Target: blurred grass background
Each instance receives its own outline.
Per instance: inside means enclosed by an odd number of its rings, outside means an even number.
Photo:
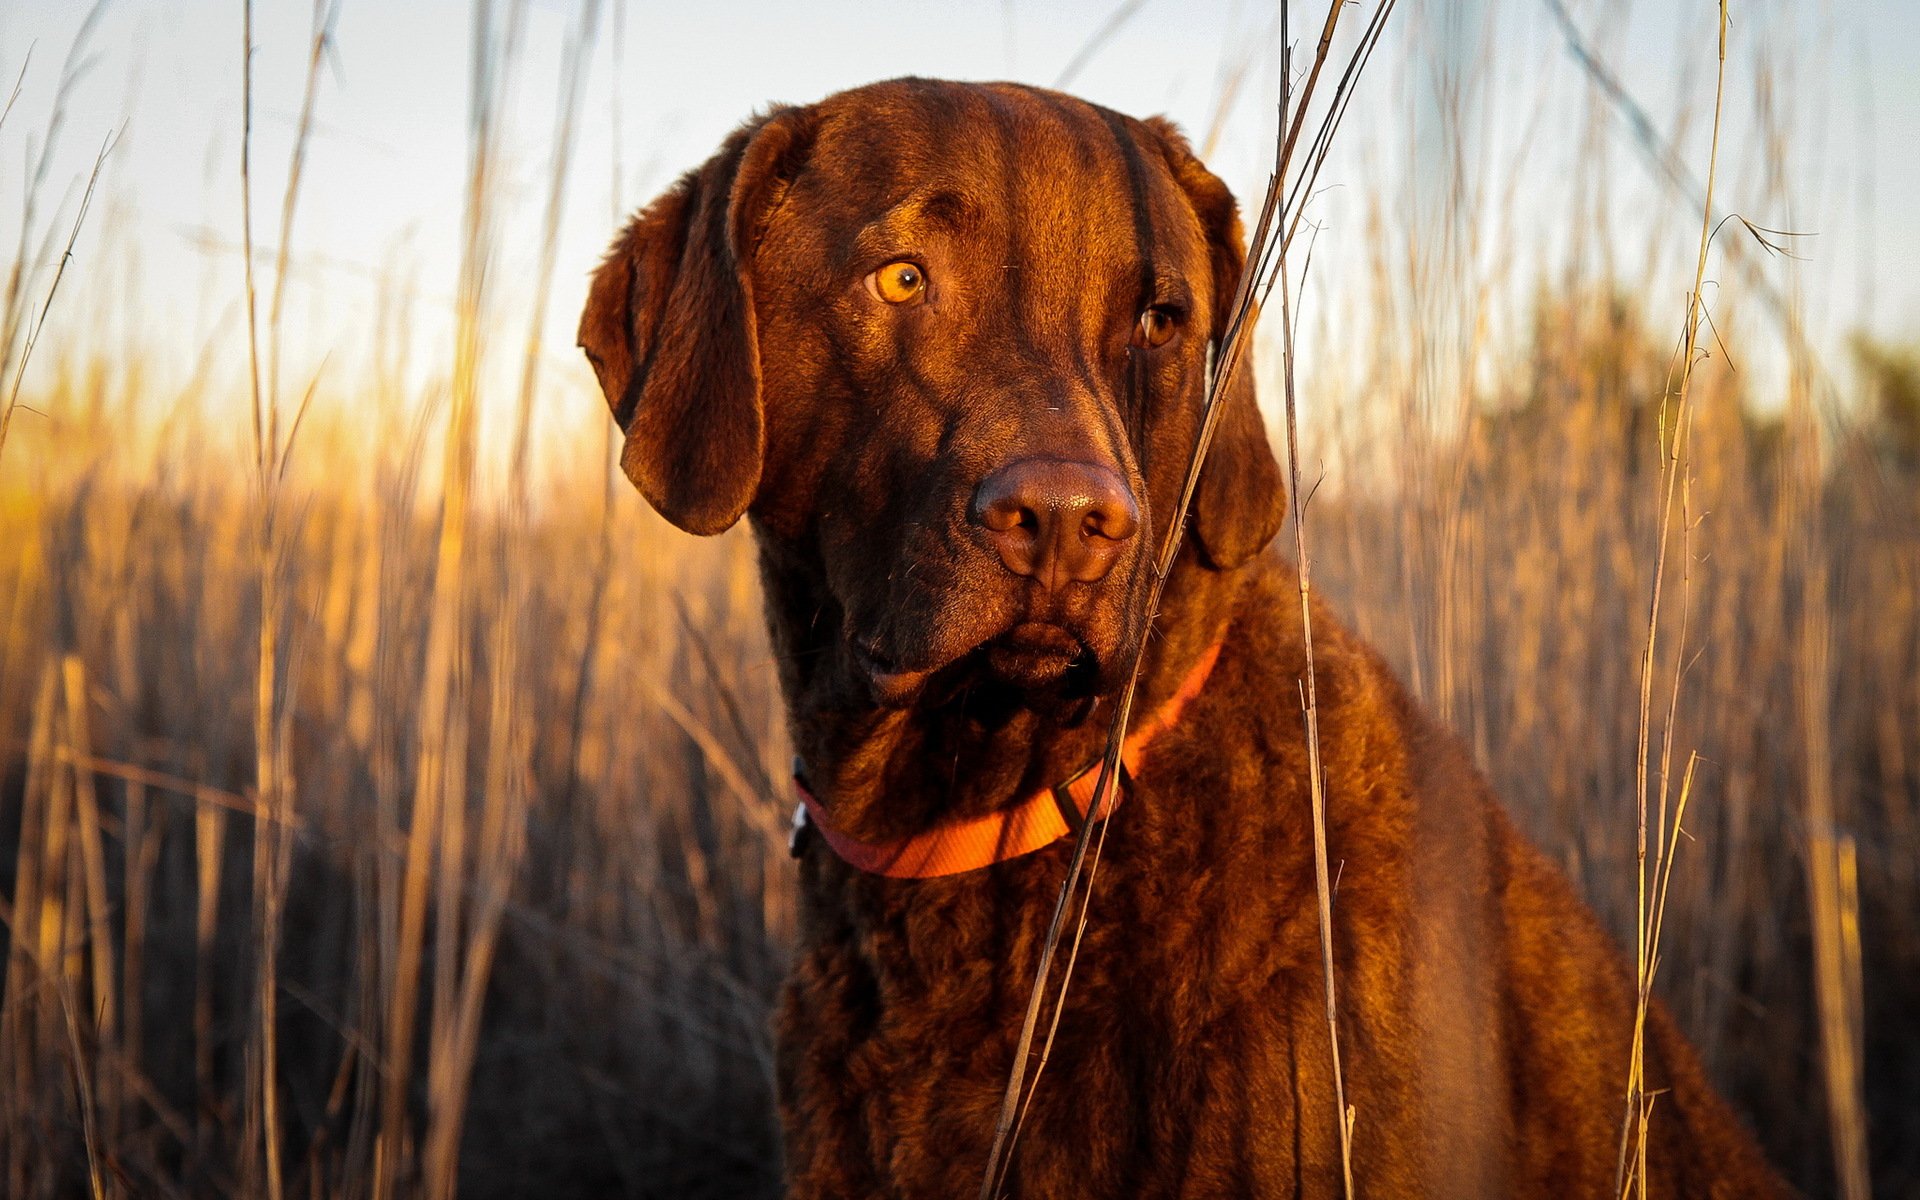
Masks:
[[[182,371],[164,351],[166,310],[135,305],[142,233],[114,202],[77,224],[82,184],[30,168],[64,138],[58,98],[105,86],[77,56],[0,54],[48,103],[9,112],[0,133],[27,139],[6,308],[0,491],[0,1189],[10,1196],[767,1195],[778,1189],[767,1010],[794,935],[782,720],[745,530],[702,543],[665,527],[619,478],[605,415],[583,364],[555,351],[574,315],[547,303],[592,265],[562,259],[572,155],[597,153],[624,118],[583,101],[596,49],[648,20],[639,5],[569,6],[551,76],[527,56],[526,5],[478,3],[458,45],[469,91],[455,270],[444,314],[405,268],[366,280],[357,341],[334,362],[310,331],[326,272],[301,266],[299,165],[342,12],[316,4],[290,153],[254,170],[253,231],[233,226],[170,303],[213,315]],[[1698,193],[1699,89],[1651,119],[1612,73],[1608,21],[1549,1],[1529,11],[1571,49],[1575,70],[1515,123],[1493,81],[1518,70],[1502,33],[1518,6],[1410,5],[1366,94],[1306,290],[1308,524],[1320,586],[1469,745],[1511,808],[1622,939],[1633,941],[1640,670],[1661,514],[1658,476],[1679,426],[1669,398]],[[1802,183],[1797,112],[1825,101],[1760,11],[1734,65],[1740,134],[1729,175],[1741,215],[1714,235],[1711,350],[1694,375],[1655,692],[1676,770],[1698,755],[1663,935],[1659,988],[1774,1158],[1809,1195],[1920,1196],[1920,350],[1805,294],[1793,256],[1819,253],[1791,217],[1843,221],[1847,195]],[[1248,109],[1260,149],[1260,66],[1230,46],[1210,83],[1219,113]],[[1088,22],[1075,56],[1123,54],[1113,31],[1177,18],[1127,3]],[[516,103],[552,121],[538,171],[512,170],[504,132]],[[1576,167],[1545,212],[1525,172],[1549,147]],[[1248,152],[1225,120],[1193,130],[1224,162]],[[1710,76],[1710,28],[1674,53]],[[1615,175],[1631,162],[1648,182],[1624,204]],[[631,154],[645,155],[650,130],[626,110]],[[78,255],[47,301],[73,232]]]

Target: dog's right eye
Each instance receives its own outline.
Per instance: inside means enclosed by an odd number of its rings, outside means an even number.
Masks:
[[[1133,345],[1145,348],[1159,347],[1171,339],[1178,326],[1178,317],[1174,311],[1162,306],[1146,308],[1139,316],[1131,340]]]
[[[868,290],[879,299],[889,304],[899,305],[916,301],[924,298],[927,282],[925,272],[918,264],[908,261],[895,261],[882,267],[867,278]]]

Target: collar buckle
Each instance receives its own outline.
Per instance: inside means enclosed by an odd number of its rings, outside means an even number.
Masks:
[[[804,797],[811,794],[811,788],[806,779],[805,764],[799,756],[795,755],[792,761],[792,778],[803,798],[797,801],[791,817],[787,843],[789,856],[797,860],[803,851],[802,838],[812,823]]]
[[[796,804],[791,817],[787,845],[789,856],[796,859],[800,857],[802,852],[802,837],[811,826],[811,822],[805,802],[801,801]]]

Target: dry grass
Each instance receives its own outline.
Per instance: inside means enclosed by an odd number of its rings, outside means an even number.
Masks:
[[[523,361],[510,452],[496,465],[474,445],[482,350],[501,325],[482,270],[494,231],[485,120],[474,129],[458,351],[395,344],[359,377],[326,379],[285,471],[271,305],[256,472],[236,474],[212,413],[246,407],[246,376],[199,372],[185,397],[159,393],[131,347],[40,346],[0,469],[0,1181],[5,1195],[439,1195],[770,1195],[778,1172],[766,1012],[796,930],[785,843],[784,740],[746,536],[697,543],[665,528],[621,485],[583,375],[566,383],[588,424],[533,427],[533,396],[560,391]],[[1806,348],[1791,306],[1729,284],[1712,311],[1712,356],[1692,365],[1684,424],[1664,408],[1674,354],[1663,327],[1682,288],[1582,258],[1533,279],[1521,336],[1491,334],[1513,258],[1481,249],[1523,235],[1507,200],[1429,212],[1379,187],[1343,211],[1371,227],[1360,367],[1301,378],[1315,581],[1465,739],[1513,809],[1643,965],[1777,1160],[1814,1195],[1920,1195],[1920,544],[1920,357],[1864,342],[1844,393]],[[1656,609],[1645,677],[1673,691],[1655,737],[1642,741],[1642,669],[1658,544],[1672,538],[1683,596]],[[474,47],[475,113],[502,94],[518,8],[501,8]],[[1747,340],[1781,340],[1793,360],[1775,384],[1727,368]],[[414,352],[447,360],[451,383],[417,392],[395,364]],[[1651,872],[1642,904],[1640,772],[1652,771]],[[577,83],[560,79],[555,144],[568,145]],[[37,307],[49,275],[28,261],[11,291]],[[1619,263],[1644,249],[1603,228]],[[28,325],[8,308],[10,363]]]

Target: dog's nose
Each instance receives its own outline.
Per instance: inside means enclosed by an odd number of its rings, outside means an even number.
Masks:
[[[1123,547],[1137,532],[1140,517],[1133,495],[1114,469],[1090,463],[1031,457],[995,470],[976,488],[971,507],[973,519],[986,528],[1005,566],[1016,574],[1033,578],[1046,588],[1055,591],[1069,582],[1094,582],[1108,574]]]

